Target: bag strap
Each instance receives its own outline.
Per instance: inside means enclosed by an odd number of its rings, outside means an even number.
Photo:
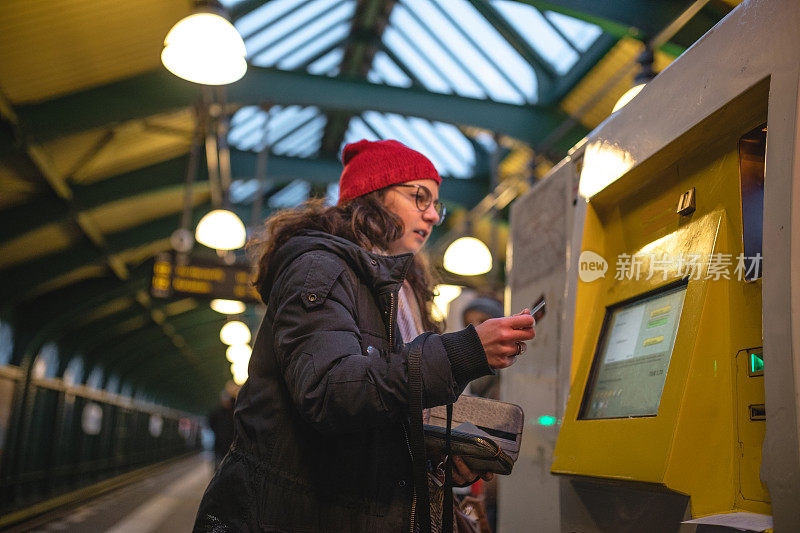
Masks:
[[[445,447],[446,459],[444,467],[445,469],[445,477],[441,526],[442,533],[449,533],[453,531],[453,518],[454,514],[453,507],[453,493],[452,489],[453,485],[452,472],[451,443],[451,432],[453,409],[453,403],[447,405],[447,417]]]
[[[408,381],[409,431],[409,444],[412,457],[412,463],[414,478],[414,490],[416,497],[416,506],[412,513],[420,527],[419,532],[426,533],[431,531],[430,512],[430,504],[427,477],[427,460],[425,451],[422,412],[422,400],[423,392],[421,370],[421,363],[422,349],[430,333],[422,333],[425,337],[414,344],[408,355]],[[412,529],[415,524],[411,524]]]

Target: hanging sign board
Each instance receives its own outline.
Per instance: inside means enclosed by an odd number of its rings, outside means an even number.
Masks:
[[[237,300],[247,303],[261,303],[258,293],[251,284],[252,272],[251,267],[201,261],[189,257],[185,264],[176,262],[174,254],[170,253],[157,254],[154,262],[151,292],[153,296],[163,298],[188,296],[205,299],[220,299]]]

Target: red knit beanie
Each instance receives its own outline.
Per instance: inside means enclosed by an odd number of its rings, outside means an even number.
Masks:
[[[339,204],[370,192],[392,185],[420,179],[431,179],[440,184],[441,178],[432,163],[425,156],[395,140],[372,141],[361,140],[345,146],[342,155],[344,167],[339,183]]]

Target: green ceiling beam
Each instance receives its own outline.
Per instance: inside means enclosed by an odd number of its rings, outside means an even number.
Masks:
[[[151,322],[138,329],[121,333],[101,345],[94,346],[91,352],[86,352],[86,358],[94,363],[99,363],[105,368],[118,373],[127,371],[129,365],[145,364],[152,358],[176,357],[187,365],[186,360],[172,343],[171,339],[165,336],[161,327],[151,321]],[[193,348],[193,344],[187,342],[188,347]]]
[[[552,104],[554,105],[561,101],[567,93],[575,87],[580,81],[611,49],[618,42],[618,38],[608,33],[603,33],[596,40],[589,49],[582,53],[579,58],[569,71],[559,78],[547,93],[539,93],[539,102],[544,105]],[[563,152],[565,154],[573,145],[569,145]],[[582,138],[585,134],[585,132],[578,138]]]
[[[20,300],[35,287],[56,277],[86,266],[105,264],[105,253],[88,242],[84,242],[61,252],[44,256],[0,271],[5,282],[0,288],[0,301],[13,302]],[[180,213],[157,219],[136,227],[128,229],[112,234],[106,235],[108,251],[111,255],[169,237],[172,231],[178,228],[180,221]],[[194,224],[200,219],[200,209],[197,208]]]
[[[205,326],[209,324],[220,324],[220,327],[226,320],[226,315],[217,312],[210,308],[209,301],[202,301],[201,305],[193,310],[175,316],[171,318],[170,322],[176,329],[177,333],[190,333],[194,336],[192,329],[201,325]],[[211,336],[219,342],[219,329],[216,329]]]
[[[14,305],[24,301],[26,295],[36,287],[56,277],[90,265],[105,265],[105,254],[89,243],[85,242],[61,252],[47,255],[0,271],[6,281],[0,289],[0,298],[6,306]],[[180,223],[180,213],[174,213],[138,226],[105,236],[109,253],[114,254],[142,246],[154,241],[166,239]],[[442,197],[445,202],[466,206],[472,206],[486,194],[488,185],[485,180],[463,180],[447,178],[442,187]],[[194,225],[210,205],[206,204],[195,208]],[[245,220],[249,219],[246,207],[241,214]],[[252,154],[253,161],[256,154]]]
[[[120,324],[143,315],[143,310],[138,304],[118,311],[101,319],[82,324],[78,327],[65,332],[59,342],[60,347],[72,353],[80,353],[84,357],[96,347],[116,337],[118,333],[116,329]]]
[[[416,88],[399,88],[351,78],[338,78],[250,66],[244,78],[227,88],[228,102],[246,105],[254,105],[266,102],[282,105],[314,105],[323,109],[358,113],[366,109],[412,116],[461,125],[470,125],[509,135],[534,144],[566,117],[557,109],[525,105],[517,105],[436,93]],[[145,117],[190,106],[198,99],[198,92],[195,86],[160,69],[124,80],[40,103],[19,106],[16,110],[22,128],[37,141],[42,142],[76,132]]]
[[[637,0],[616,0],[612,2],[606,2],[594,0],[517,0],[532,5],[542,11],[553,11],[595,24],[606,32],[618,37],[629,36],[644,39],[654,36],[690,6],[693,0],[663,0],[656,2]]]
[[[148,289],[150,277],[150,264],[143,264],[133,271],[135,278],[122,283],[114,279],[103,279],[83,282],[28,303],[19,310],[18,318],[25,323],[36,323],[39,327],[55,323],[60,324],[45,341],[55,340],[63,345],[64,354],[70,357],[77,352],[82,353],[88,368],[101,361],[103,368],[114,370],[116,366],[111,360],[120,357],[128,357],[129,352],[140,353],[149,353],[148,344],[155,343],[163,348],[160,353],[173,353],[186,365],[185,357],[177,353],[175,348],[163,333],[163,329],[153,321],[149,312],[139,306],[123,310],[89,325],[80,322],[83,313],[76,315],[74,311],[86,302],[91,302],[87,312],[123,295],[134,296],[136,292]],[[212,328],[206,336],[192,331],[198,324],[221,323],[225,318],[206,306],[199,306],[177,315],[166,317],[166,323],[172,326],[179,334],[183,333],[190,349],[194,354],[206,349],[206,345],[197,345],[212,340],[218,344],[218,327]],[[116,328],[128,319],[142,317],[145,321],[142,326],[132,331],[121,331]],[[152,299],[153,304],[164,302],[162,306],[150,305],[154,309],[167,305],[167,301]]]
[[[205,348],[209,339],[215,339],[219,345],[218,326],[210,327],[204,336],[189,330],[185,325],[181,326],[176,317],[188,317],[191,324],[199,323],[205,326],[212,323],[219,324],[224,321],[224,317],[207,307],[191,309],[184,314],[166,318],[166,322],[187,341],[187,347],[198,357],[191,362],[187,362],[186,357],[176,349],[171,339],[165,336],[162,327],[151,320],[149,314],[140,308],[139,313],[149,320],[144,326],[131,331],[121,332],[104,338],[103,342],[93,345],[89,351],[84,352],[85,360],[92,365],[99,364],[109,373],[113,373],[125,379],[132,369],[141,366],[152,366],[164,359],[173,359],[184,368],[184,374],[195,374],[195,382],[199,379],[209,379],[196,368],[205,358]]]
[[[82,211],[89,210],[116,201],[126,199],[185,184],[189,158],[189,154],[154,164],[85,185],[73,185],[73,200],[77,208]],[[200,171],[195,179],[195,183],[203,183],[209,181],[204,165],[199,165]]]
[[[15,331],[23,340],[15,351],[13,364],[21,364],[23,358],[32,356],[39,347],[45,343],[56,339],[74,323],[80,321],[81,317],[106,301],[134,291],[135,281],[124,282],[114,279],[115,283],[110,283],[106,278],[105,283],[108,292],[99,292],[94,294],[78,293],[73,286],[73,290],[55,291],[61,296],[69,294],[73,297],[68,300],[61,300],[57,298],[43,299],[43,304],[38,306],[30,305],[17,310],[14,317]]]
[[[166,366],[170,366],[174,368],[180,368],[183,375],[189,375],[198,385],[203,386],[198,381],[202,380],[208,382],[214,377],[203,370],[208,359],[213,358],[225,360],[225,353],[222,349],[216,354],[210,355],[206,353],[201,354],[196,362],[188,366],[185,359],[175,351],[174,345],[170,350],[169,340],[151,341],[144,350],[137,350],[129,351],[125,357],[117,357],[113,360],[97,360],[106,365],[123,379],[129,379],[133,376],[152,369],[158,369],[157,373]],[[137,344],[138,340],[129,340],[125,342]]]
[[[99,364],[109,373],[113,373],[125,380],[132,369],[139,367],[157,366],[167,359],[174,360],[183,367],[183,374],[194,375],[193,381],[209,379],[195,367],[205,359],[204,354],[196,349],[198,342],[204,339],[200,336],[185,338],[189,350],[197,357],[189,362],[184,354],[177,350],[171,339],[164,335],[163,327],[150,320],[143,327],[117,335],[103,344],[94,346],[90,352],[85,353],[86,360],[93,364]],[[195,317],[194,320],[223,322],[225,318],[207,307],[188,311],[184,314]],[[179,334],[186,329],[177,327],[172,316],[165,321]],[[212,327],[212,335],[218,337],[218,330]],[[140,313],[149,319],[149,315],[143,309]]]
[[[550,88],[558,77],[558,73],[553,65],[551,64],[520,35],[492,5],[484,0],[469,0],[470,4],[475,8],[536,72],[539,92],[549,92]]]
[[[161,68],[129,78],[36,104],[19,105],[16,109],[20,127],[26,135],[32,135],[36,141],[43,142],[89,129],[108,126],[161,113],[187,108],[200,100],[199,86],[183,80]]]
[[[90,265],[105,265],[106,253],[85,241],[61,252],[51,254],[4,269],[0,273],[6,281],[0,288],[0,301],[7,305],[12,305],[23,300],[28,293],[36,287],[56,277]],[[145,245],[151,242],[168,238],[180,223],[180,213],[174,213],[116,233],[105,235],[108,253],[113,255]],[[448,203],[469,207],[474,206],[488,191],[488,180],[464,180],[447,177],[442,186],[442,200]],[[210,204],[195,206],[192,228],[196,225],[202,215],[209,208]],[[245,207],[237,209],[245,222],[249,219],[249,209]],[[253,162],[256,154],[252,154]]]
[[[229,12],[231,20],[235,21],[240,18],[248,14],[259,7],[265,4],[268,0],[243,0],[230,8]]]
[[[15,237],[34,230],[51,223],[67,219],[70,215],[70,211],[65,201],[48,192],[48,195],[23,204],[16,205],[0,211],[0,242],[5,242]]]
[[[160,327],[151,321],[140,328],[122,333],[118,332],[112,339],[108,339],[105,344],[94,346],[90,352],[85,353],[86,359],[94,364],[99,364],[108,371],[114,373],[119,373],[120,368],[117,364],[125,359],[131,352],[135,352],[134,356],[138,358],[138,363],[143,364],[149,358],[155,356],[171,356],[180,357],[170,339],[166,337]],[[162,350],[161,355],[156,353],[156,349]],[[142,309],[140,314],[145,313]]]
[[[82,212],[113,202],[141,195],[151,194],[184,184],[188,159],[186,155],[129,172],[87,185],[73,185],[73,204]],[[0,241],[4,241],[53,223],[67,222],[72,213],[63,201],[53,196],[48,197],[0,211]],[[287,184],[296,179],[322,184],[338,182],[342,166],[338,160],[333,158],[306,159],[269,154],[267,176],[270,183],[276,185]],[[443,200],[470,207],[476,205],[488,191],[488,179],[480,177],[466,180],[445,177],[442,192]],[[232,173],[234,179],[249,179],[254,178],[257,154],[231,149]],[[205,183],[209,179],[203,171],[195,183]]]
[[[282,158],[270,154],[268,161],[275,160],[275,171],[268,170],[267,177],[271,182],[275,182],[274,175],[279,174],[284,170],[287,177],[290,171],[298,170],[294,178],[322,184],[338,182],[342,169],[342,164],[337,159],[331,158],[306,159],[292,158]],[[444,176],[441,188],[441,195],[443,201],[471,207],[477,204],[488,192],[489,176],[482,173],[472,178],[463,179]],[[253,152],[242,152],[238,151],[232,155],[232,174],[235,180],[254,177],[257,154]]]
[[[270,153],[267,158],[267,167],[266,176],[269,181],[275,183],[288,183],[296,179],[300,179],[314,183],[330,183],[337,182],[342,170],[342,165],[336,158],[295,158],[277,155]],[[233,179],[249,179],[255,176],[256,165],[258,154],[251,151],[242,151],[231,149],[231,167]]]
[[[185,184],[189,154],[128,172],[87,185],[72,185],[73,205],[80,211],[89,210],[116,201],[130,198],[138,195],[149,194]],[[39,199],[0,211],[0,242],[50,224],[65,221],[71,214],[70,208],[61,200],[53,196]],[[322,162],[274,155],[268,158],[267,174],[273,183],[287,183],[299,178],[311,181],[330,182],[337,180],[342,165],[335,160]],[[234,178],[250,179],[255,174],[255,154],[245,153],[232,149],[231,153]],[[206,183],[209,179],[202,165],[201,172],[194,183]]]
[[[311,41],[317,36],[309,36],[305,41],[295,44],[292,48],[285,50],[281,56],[274,59],[274,64],[278,64],[286,58],[291,56],[301,49],[307,46],[309,41]],[[276,42],[270,42],[258,49],[247,54],[251,62],[258,60],[259,56],[269,51],[287,37],[282,37]],[[328,2],[324,4],[322,10],[315,15],[316,20],[324,17],[344,4],[348,0],[339,0],[336,2]],[[264,31],[269,27],[279,23],[293,12],[289,11],[281,16],[273,19],[260,28],[255,31],[245,38],[255,35]],[[332,29],[333,25],[338,25],[339,22],[328,22],[328,27],[319,29],[319,35],[323,35]],[[293,9],[299,9],[303,6],[297,6]]]
[[[135,294],[136,290],[147,289],[149,283],[150,269],[149,265],[142,265],[132,270],[130,278],[124,282],[109,273],[107,277],[87,279],[37,297],[23,303],[15,308],[15,318],[19,320],[20,325],[35,323],[40,325],[59,320],[66,315],[74,315],[75,306],[87,300],[91,301],[93,309],[112,300],[123,296]],[[79,321],[81,317],[77,316],[74,320]]]
[[[0,156],[4,156],[7,154],[13,153],[18,150],[15,130],[13,125],[5,119],[0,118]]]
[[[695,0],[661,0],[657,2],[642,0],[619,0],[609,1],[585,0],[516,0],[533,6],[543,11],[553,11],[595,24],[608,33],[618,38],[631,37],[645,41],[651,39],[676,19],[693,4]],[[660,49],[676,57],[691,45],[730,12],[729,6],[713,2],[706,5],[676,34]]]
[[[340,75],[355,77],[361,79],[365,79],[371,68],[376,51],[381,45],[383,32],[395,3],[382,0],[361,0],[356,3],[355,10],[350,25],[349,37],[345,46],[339,68]],[[327,118],[320,146],[320,153],[335,157],[339,150],[353,115],[351,112],[338,110],[327,110]]]
[[[9,305],[20,303],[31,290],[53,278],[87,266],[105,264],[106,252],[100,251],[89,243],[84,242],[76,245],[62,252],[47,255],[0,271],[6,282],[0,288],[0,302]],[[108,254],[115,255],[160,240],[167,239],[180,223],[180,213],[175,213],[112,234],[105,235]],[[192,223],[193,228],[202,216],[211,206],[207,203],[195,207]],[[250,209],[234,206],[234,210],[243,220],[247,220]]]
[[[91,347],[87,346],[84,352],[86,358],[94,363],[101,362],[105,368],[110,369],[115,368],[115,363],[124,359],[131,352],[138,354],[151,355],[154,350],[150,349],[157,345],[165,353],[174,355],[184,361],[184,357],[178,353],[170,338],[165,335],[161,325],[154,322],[149,312],[142,307],[138,307],[137,312],[133,317],[146,319],[139,328],[122,330],[120,326],[124,325],[124,321],[120,321],[109,327],[111,334],[101,336],[102,342],[93,342]]]
[[[66,333],[60,342],[64,345],[70,347],[72,351],[87,354],[92,352],[122,335],[118,329],[123,324],[129,320],[141,317],[146,317],[146,312],[139,304],[120,310],[113,314],[94,321],[82,324]],[[152,309],[158,311],[173,301],[167,300],[161,300],[153,298],[151,303]],[[168,322],[178,329],[174,321],[183,313],[164,317]],[[150,271],[146,272],[143,285],[149,285]],[[196,307],[183,312],[186,313],[199,309]],[[151,321],[147,327],[155,327],[155,323]]]

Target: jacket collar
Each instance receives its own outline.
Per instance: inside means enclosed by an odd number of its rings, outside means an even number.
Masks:
[[[324,251],[340,256],[362,281],[373,288],[378,294],[399,289],[405,279],[408,270],[412,264],[413,254],[408,253],[392,256],[369,252],[351,241],[324,232],[313,230],[307,230],[289,239],[275,254],[270,269],[270,274],[263,287],[268,293],[274,280],[275,274],[283,270],[288,264],[307,252],[314,251]]]

